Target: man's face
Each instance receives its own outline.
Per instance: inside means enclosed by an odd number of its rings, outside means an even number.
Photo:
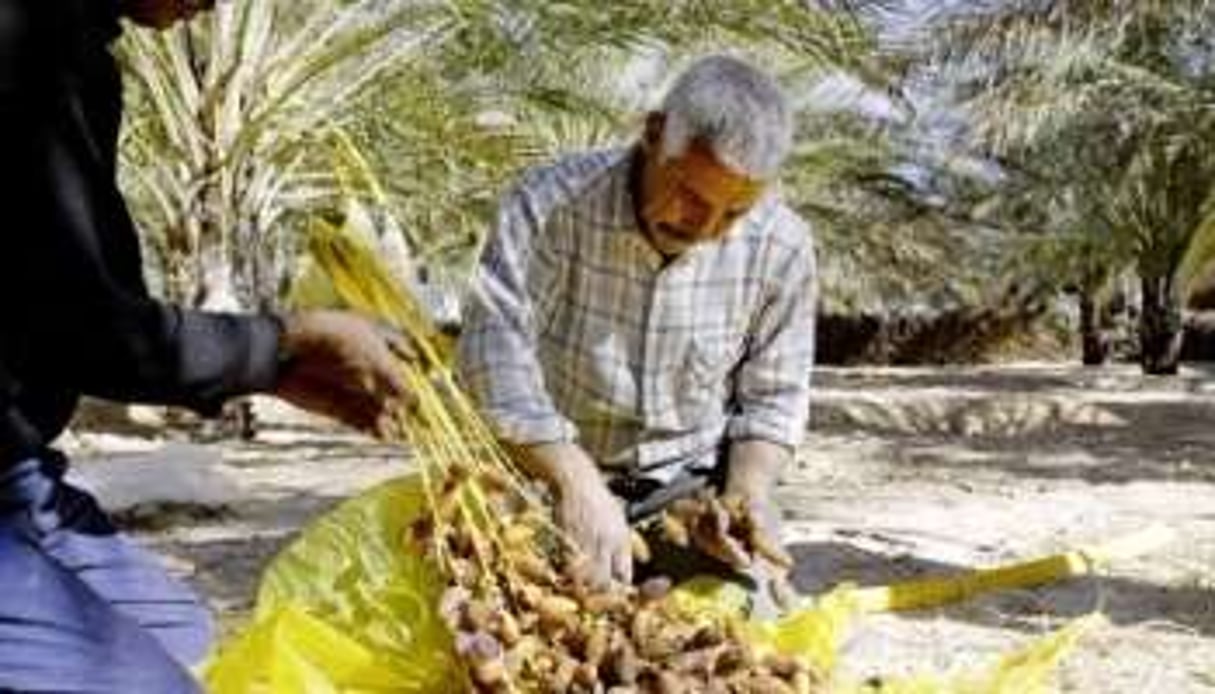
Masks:
[[[665,255],[678,255],[696,244],[720,239],[735,222],[749,211],[763,192],[764,183],[735,172],[719,161],[707,144],[694,140],[683,154],[663,160],[661,156],[661,117],[651,116],[643,146],[645,160],[641,185],[641,201],[639,213],[647,237],[655,248]]]
[[[135,23],[155,29],[166,29],[180,21],[188,21],[200,12],[212,9],[216,0],[119,0],[122,14]]]

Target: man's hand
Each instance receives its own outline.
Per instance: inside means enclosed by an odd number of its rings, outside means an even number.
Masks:
[[[584,579],[596,586],[605,586],[611,578],[627,584],[632,582],[632,537],[622,504],[609,490],[601,477],[597,474],[591,478],[574,482],[567,488],[558,491],[556,521],[584,553],[585,567],[579,567]]]
[[[795,561],[784,549],[780,542],[780,515],[773,499],[773,491],[780,472],[792,457],[792,452],[786,447],[760,440],[745,440],[732,443],[729,452],[729,465],[724,497],[741,506],[749,527],[754,564],[752,571],[758,580],[766,581],[776,607],[783,609],[790,606],[794,594],[787,577]]]
[[[180,21],[188,21],[200,12],[211,10],[216,4],[215,0],[119,0],[119,10],[122,15],[139,25],[158,30],[168,29]]]
[[[667,509],[662,518],[663,528],[667,539],[681,546],[690,546],[738,570],[748,570],[762,561],[783,569],[788,569],[793,563],[777,541],[778,531],[774,513],[765,499],[729,494],[718,497],[708,491],[697,497],[678,500]]]
[[[575,563],[575,573],[595,586],[604,586],[612,579],[627,583],[632,581],[632,539],[623,504],[611,492],[593,460],[577,445],[570,443],[554,443],[529,447],[523,453],[521,461],[527,470],[547,482],[556,497],[556,522],[568,535],[582,553],[581,561]]]
[[[747,575],[761,587],[753,596],[751,616],[769,619],[776,618],[795,605],[796,594],[790,581],[790,573],[795,565],[793,557],[789,555],[780,542],[780,529],[779,513],[770,498],[743,498],[732,496],[722,500],[727,504],[735,504],[749,538],[748,543],[751,562],[746,568]]]
[[[333,418],[362,431],[375,432],[382,431],[399,408],[412,406],[412,399],[403,383],[401,375],[402,362],[416,359],[414,351],[404,337],[353,313],[319,309],[295,314],[284,318],[280,347],[284,360],[273,394],[298,407]]]

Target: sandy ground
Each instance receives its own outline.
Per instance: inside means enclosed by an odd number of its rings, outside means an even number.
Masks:
[[[1147,379],[1128,366],[1093,371],[1043,364],[959,369],[826,369],[819,371],[812,425],[802,455],[779,489],[786,514],[786,539],[798,561],[794,582],[804,592],[819,592],[841,581],[872,584],[1049,554],[1165,523],[1177,533],[1175,542],[1148,556],[1115,564],[1105,573],[1042,589],[1001,593],[945,609],[867,617],[844,644],[847,668],[855,675],[955,669],[989,662],[993,656],[1088,612],[1101,609],[1110,620],[1069,658],[1057,679],[1062,690],[1079,692],[1174,693],[1215,691],[1215,372],[1188,370],[1176,379]],[[77,475],[119,511],[119,518],[205,595],[230,629],[250,608],[260,568],[304,522],[340,500],[408,469],[401,452],[323,428],[273,408],[264,411],[275,423],[251,443],[223,442],[205,445],[163,441],[145,432],[106,433],[75,431],[65,445],[80,461]]]

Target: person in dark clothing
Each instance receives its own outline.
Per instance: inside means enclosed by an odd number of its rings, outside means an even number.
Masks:
[[[83,394],[121,401],[180,405],[211,415],[231,396],[264,392],[367,431],[409,397],[399,379],[397,358],[410,358],[409,345],[372,323],[348,313],[324,311],[278,316],[231,315],[188,310],[153,300],[144,285],[137,234],[116,183],[117,142],[121,117],[121,79],[109,47],[120,32],[120,17],[161,29],[211,7],[209,0],[0,0],[0,299],[0,691],[110,692],[141,693],[197,691],[187,668],[202,658],[212,637],[209,616],[195,595],[167,575],[155,558],[120,535],[92,497],[62,481],[66,460],[51,448]]]

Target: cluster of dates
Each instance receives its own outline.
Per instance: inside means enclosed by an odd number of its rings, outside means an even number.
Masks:
[[[579,572],[561,570],[563,546],[560,534],[542,520],[542,515],[490,475],[455,475],[445,484],[437,516],[419,529],[445,569],[450,583],[442,598],[439,611],[455,637],[455,650],[468,672],[468,683],[475,692],[688,693],[808,694],[827,690],[822,676],[802,660],[774,653],[761,653],[749,642],[742,623],[691,615],[665,599],[672,586],[667,578],[652,578],[637,586],[616,584],[597,589],[574,577]],[[697,533],[735,527],[739,551],[750,551],[782,559],[784,555],[754,542],[759,537],[729,505],[704,496],[673,506],[661,523],[673,542],[691,541]],[[456,499],[475,499],[487,513],[471,514]],[[644,561],[649,548],[635,535],[634,555]]]

